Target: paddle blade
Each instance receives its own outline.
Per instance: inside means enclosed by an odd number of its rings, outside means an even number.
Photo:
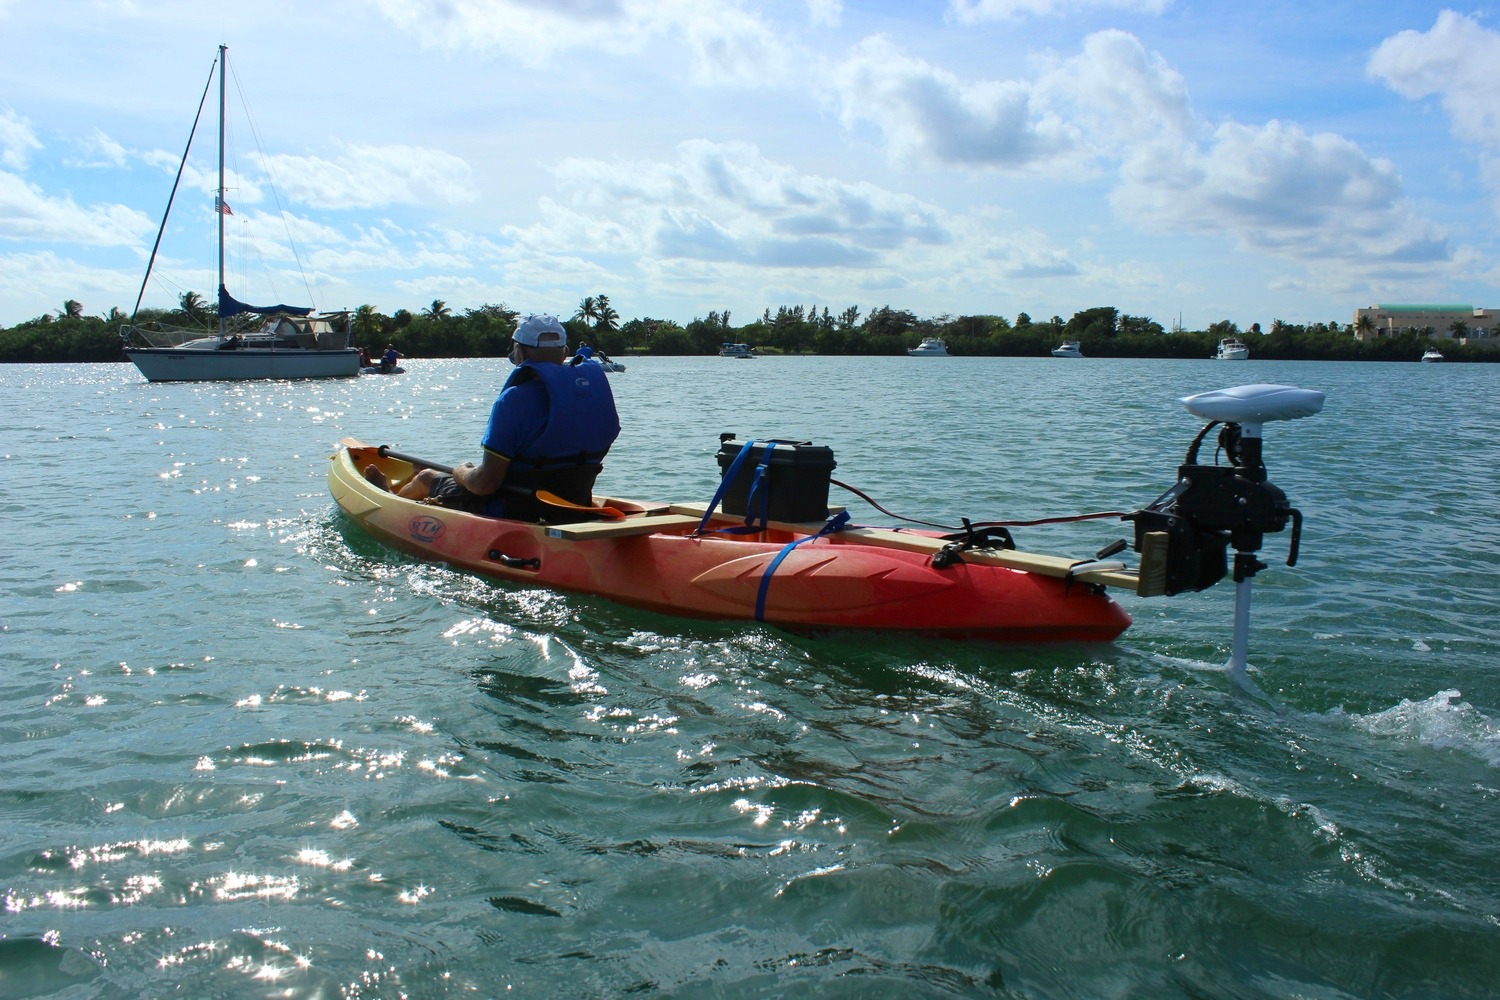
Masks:
[[[535,490],[535,498],[546,505],[567,509],[592,513],[611,519],[619,519],[625,516],[620,510],[610,506],[589,506],[577,504],[546,490]]]

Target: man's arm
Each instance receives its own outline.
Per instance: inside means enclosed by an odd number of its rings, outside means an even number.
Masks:
[[[499,490],[504,480],[511,460],[487,449],[485,449],[480,465],[476,466],[472,463],[465,463],[453,469],[453,478],[458,485],[476,495],[487,496]]]

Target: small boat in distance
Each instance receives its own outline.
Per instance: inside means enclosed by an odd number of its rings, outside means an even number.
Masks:
[[[1434,347],[1429,347],[1424,353],[1419,361],[1424,362],[1439,362],[1444,360],[1444,356]]]
[[[1084,357],[1081,351],[1081,346],[1079,341],[1075,340],[1069,340],[1064,342],[1059,346],[1051,351],[1052,357],[1065,358],[1080,358]]]
[[[748,359],[758,357],[751,345],[743,343],[726,343],[721,344],[720,357]]]
[[[935,337],[925,337],[918,346],[907,349],[908,355],[914,357],[928,357],[949,356],[944,341]]]
[[[188,329],[169,327],[154,321],[137,324],[137,316],[173,203],[170,197],[130,322],[120,330],[126,356],[150,382],[353,377],[361,373],[360,351],[351,345],[350,315],[342,312],[313,316],[313,308],[282,305],[254,306],[234,299],[225,286],[225,217],[234,214],[225,200],[225,160],[224,137],[227,47],[220,44],[214,70],[219,76],[219,111],[218,182],[215,203],[218,238],[218,287],[216,316],[207,317],[218,325],[216,334],[204,326]],[[190,143],[179,167],[179,179],[191,151]]]
[[[1214,359],[1219,360],[1246,360],[1249,356],[1249,348],[1239,337],[1226,337],[1219,341]]]

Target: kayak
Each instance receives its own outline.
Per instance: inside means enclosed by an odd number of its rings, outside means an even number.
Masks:
[[[597,596],[649,611],[707,619],[757,621],[792,630],[875,630],[1013,642],[1107,642],[1129,626],[1131,618],[1106,592],[1107,585],[1136,590],[1139,577],[1121,565],[987,547],[958,548],[952,537],[929,531],[898,530],[847,524],[837,508],[829,521],[760,521],[749,531],[744,518],[704,503],[670,504],[596,497],[592,511],[606,517],[574,523],[546,524],[482,516],[402,498],[366,479],[364,469],[374,465],[395,490],[420,467],[381,448],[345,438],[330,460],[329,489],[342,511],[373,538],[411,555],[502,580]],[[572,506],[556,497],[560,509]]]
[[[360,370],[361,374],[370,375],[385,375],[404,374],[406,370],[403,366],[396,366],[390,369],[384,369],[377,365],[363,366]]]

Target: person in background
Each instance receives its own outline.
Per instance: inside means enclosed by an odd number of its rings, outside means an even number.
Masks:
[[[363,368],[372,366],[370,355],[367,347],[359,347],[359,365]]]
[[[593,349],[585,342],[580,344],[570,362],[571,365],[576,366],[584,361],[592,359],[593,353]]]
[[[609,381],[595,364],[578,367],[567,364],[567,330],[550,314],[526,315],[514,331],[509,359],[515,367],[493,405],[482,441],[482,461],[456,466],[450,474],[423,468],[397,492],[407,499],[434,501],[444,506],[490,516],[563,523],[581,516],[564,508],[546,506],[534,493],[545,490],[579,506],[593,506],[592,490],[607,453],[621,429]],[[364,470],[365,479],[386,490],[391,485],[373,464]]]
[[[382,357],[380,365],[382,373],[390,373],[395,369],[397,361],[402,355],[394,349],[393,344],[388,344]]]

